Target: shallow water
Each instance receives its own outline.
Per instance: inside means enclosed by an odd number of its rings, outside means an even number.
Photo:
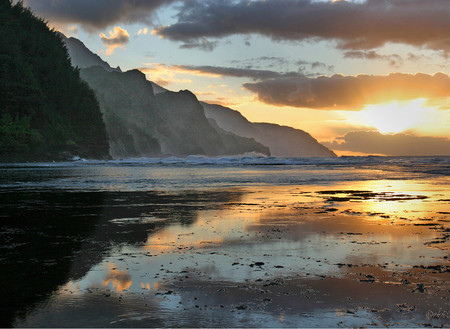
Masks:
[[[214,159],[192,157],[185,159],[144,159],[129,161],[57,163],[51,164],[7,164],[0,166],[0,206],[2,263],[8,268],[1,273],[4,284],[1,294],[2,326],[31,327],[293,327],[386,326],[411,327],[449,324],[449,279],[450,193],[449,158],[360,158],[316,159],[236,158]]]

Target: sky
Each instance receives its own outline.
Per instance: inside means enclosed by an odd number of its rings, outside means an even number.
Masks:
[[[202,101],[223,105],[239,111],[251,122],[271,122],[304,130],[340,155],[450,155],[450,0],[201,0],[24,0],[25,4],[57,30],[81,40],[89,49],[98,54],[112,66],[127,70],[138,68],[151,80],[169,90],[191,90]]]

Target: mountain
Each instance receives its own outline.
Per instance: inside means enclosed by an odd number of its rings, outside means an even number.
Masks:
[[[202,106],[194,95],[188,91],[172,92],[168,91],[155,94],[153,90],[153,82],[147,81],[144,74],[137,70],[133,70],[125,72],[109,72],[99,66],[80,69],[80,75],[96,93],[104,119],[110,142],[110,153],[115,158],[122,158],[169,155],[183,156],[196,155],[216,156],[221,155],[234,155],[253,152],[269,155],[269,149],[250,138],[241,137],[222,130],[214,128],[205,116]]]
[[[309,134],[305,131],[286,126],[282,126],[270,123],[251,123],[243,116],[239,112],[226,107],[206,103],[202,103],[206,117],[214,120],[220,128],[238,135],[249,138],[253,138],[258,142],[269,147],[270,152],[272,156],[289,157],[335,157],[336,154],[321,144]]]
[[[172,92],[146,79],[144,74],[136,70],[125,72],[117,72],[98,56],[94,54],[80,41],[74,38],[64,38],[74,66],[81,68],[81,77],[95,90],[103,114],[110,141],[110,153],[115,158],[120,158],[144,156],[175,155],[183,156],[193,154],[213,156],[220,155],[234,155],[252,152],[268,155],[297,157],[306,156],[321,156],[332,157],[336,155],[318,142],[306,132],[289,127],[266,123],[251,123],[237,111],[217,105],[202,103],[189,91]]]
[[[91,158],[108,158],[109,145],[99,106],[94,94],[85,82],[80,79],[78,70],[72,67],[69,56],[59,33],[50,30],[44,21],[35,17],[29,9],[23,7],[21,1],[14,5],[9,1],[0,1],[0,161],[13,161],[66,160],[76,155]]]
[[[116,71],[121,72],[120,66],[115,69],[110,66],[107,62],[103,60],[96,54],[90,51],[84,44],[84,43],[77,39],[72,37],[68,38],[63,34],[59,33],[62,39],[65,44],[69,54],[70,54],[71,62],[74,67],[83,68],[87,68],[93,66],[99,66],[108,71]]]
[[[152,84],[154,94],[158,94],[163,93],[168,91],[170,91],[166,89],[153,82],[151,82]]]

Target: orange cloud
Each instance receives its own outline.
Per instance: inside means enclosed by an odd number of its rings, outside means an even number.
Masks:
[[[176,67],[172,66],[168,66],[163,64],[157,63],[146,63],[144,67],[139,68],[140,71],[147,75],[148,79],[162,86],[167,86],[171,84],[176,83],[191,84],[193,81],[187,78],[183,78],[181,79],[176,77],[178,74],[189,73],[184,70],[181,70]]]
[[[143,35],[141,34],[146,35],[148,34],[148,28],[143,28],[145,29],[139,29],[139,30],[137,34],[138,35]]]
[[[114,27],[112,31],[109,31],[109,36],[107,36],[103,33],[100,33],[99,35],[103,43],[108,46],[106,53],[108,56],[112,54],[116,48],[121,47],[119,48],[124,48],[125,44],[128,43],[130,37],[128,32],[124,29],[120,27]]]
[[[372,132],[360,131],[358,132],[351,132],[342,137],[338,137],[332,143],[323,142],[324,145],[334,150],[341,151],[361,152],[373,154],[381,154],[395,156],[450,156],[450,139],[445,138],[418,136],[401,133],[402,134],[384,135],[378,132]]]
[[[334,75],[311,78],[304,76],[275,78],[253,83],[245,83],[243,87],[255,93],[261,102],[274,105],[321,109],[360,110],[367,104],[377,104],[396,100],[400,101],[421,98],[433,99],[440,98],[445,99],[450,97],[450,77],[442,73],[431,75],[421,73],[415,74],[392,73],[386,76],[363,75],[353,76]]]

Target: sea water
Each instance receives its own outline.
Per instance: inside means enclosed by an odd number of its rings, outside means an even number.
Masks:
[[[422,323],[445,325],[449,320],[442,318],[427,318],[427,314],[440,314],[440,307],[448,305],[443,294],[449,288],[444,276],[449,249],[447,237],[450,203],[450,157],[382,157],[284,158],[249,156],[212,158],[192,156],[184,158],[149,158],[103,161],[82,160],[60,163],[21,163],[0,165],[1,262],[5,266],[0,276],[4,283],[0,298],[3,326],[34,327],[217,327],[290,327],[381,326],[416,326]],[[415,273],[422,268],[439,269],[443,274]],[[388,302],[383,296],[390,295]]]
[[[211,158],[198,156],[190,156],[185,158],[172,157],[164,158],[145,158],[105,161],[85,160],[57,163],[34,163],[0,164],[0,188],[4,191],[13,190],[27,190],[52,189],[76,191],[96,190],[101,191],[135,191],[158,190],[193,189],[261,185],[272,185],[331,184],[341,181],[353,181],[387,179],[437,179],[441,176],[445,177],[450,175],[450,157],[380,157],[374,156],[362,157],[316,158],[288,158],[245,156]]]

